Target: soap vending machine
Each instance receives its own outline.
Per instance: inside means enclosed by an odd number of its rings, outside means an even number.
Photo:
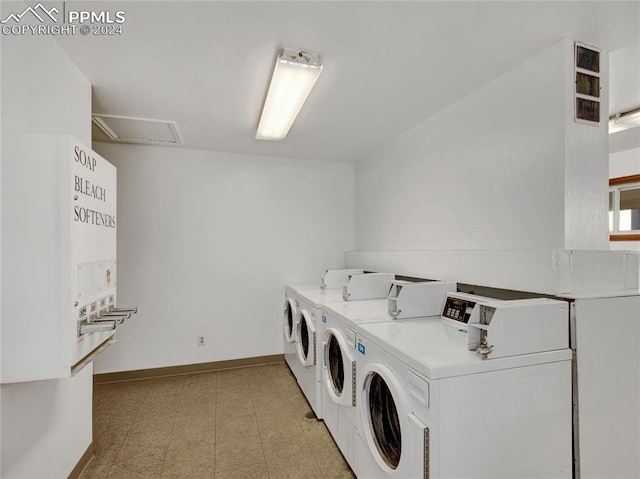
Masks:
[[[78,347],[72,360],[77,370],[88,363],[113,343],[116,326],[137,312],[137,308],[121,308],[116,306],[117,288],[116,236],[117,232],[117,174],[115,166],[76,140],[71,139],[70,152],[66,144],[62,145],[63,169],[69,168],[69,174],[63,173],[62,190],[67,192],[68,203],[62,207],[62,224],[71,226],[62,230],[69,234],[70,256],[69,286],[71,315],[75,320]],[[106,342],[104,336],[110,336]],[[67,243],[64,237],[62,243]]]
[[[115,342],[115,327],[137,312],[136,308],[118,308],[117,303],[117,262],[116,257],[117,211],[117,187],[116,168],[72,136],[13,132],[3,134],[2,215],[2,383],[19,382],[72,376]]]

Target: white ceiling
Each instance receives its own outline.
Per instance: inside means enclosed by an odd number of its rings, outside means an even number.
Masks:
[[[392,139],[561,38],[583,41],[610,52],[610,113],[640,106],[640,1],[498,2],[365,1],[347,2],[243,2],[185,1],[67,2],[66,9],[123,10],[127,14],[122,36],[69,36],[56,38],[93,85],[93,112],[176,121],[185,147],[306,159],[353,161],[366,157],[369,150]],[[277,52],[284,46],[318,52],[325,69],[287,138],[280,142],[266,142],[253,139]]]

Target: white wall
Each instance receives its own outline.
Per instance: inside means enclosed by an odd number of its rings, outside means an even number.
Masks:
[[[626,150],[609,154],[609,178],[614,178],[640,174],[640,147]]]
[[[94,143],[94,149],[118,167],[118,298],[121,305],[139,305],[138,315],[118,330],[118,342],[94,363],[97,373],[207,362],[282,353],[281,315],[284,283],[298,281],[319,281],[323,268],[344,266],[344,251],[354,248],[354,168],[352,164],[295,160],[160,147]],[[206,346],[197,347],[198,335],[205,335]]]
[[[91,442],[92,428],[92,369],[89,365],[75,378],[8,385],[2,385],[0,389],[1,415],[0,443],[1,441],[1,478],[65,478],[71,472]],[[91,86],[55,41],[46,36],[33,37],[29,35],[14,37],[3,35],[1,47],[2,75],[2,131],[19,130],[73,135],[89,145],[90,139]],[[0,327],[12,318],[1,316]],[[37,194],[24,185],[24,194]],[[2,201],[15,201],[18,199],[2,197]],[[2,256],[9,255],[11,251],[2,250]],[[25,221],[37,220],[27,217]],[[3,282],[11,280],[4,276]]]
[[[610,241],[610,249],[616,251],[640,251],[640,241]]]
[[[607,249],[606,210],[606,133],[604,129],[572,124],[572,103],[568,103],[567,93],[571,88],[571,70],[566,66],[573,58],[572,42],[562,41],[540,52],[433,117],[426,120],[356,165],[356,246],[358,250],[489,249],[562,248]],[[587,159],[588,169],[572,183],[566,181],[567,175],[575,173],[576,144],[586,135],[593,135],[602,141]],[[585,196],[584,204],[574,201],[577,195]],[[594,207],[596,211],[587,210],[584,205]]]

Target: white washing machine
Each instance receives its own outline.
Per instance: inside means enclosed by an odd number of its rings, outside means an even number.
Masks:
[[[285,293],[283,318],[284,348],[284,354],[285,360],[292,373],[297,377],[300,373],[301,367],[297,359],[296,346],[295,323],[298,310],[298,289],[311,289],[319,286],[312,284],[285,285]]]
[[[449,295],[443,309],[445,315],[422,320],[359,324],[357,333],[358,369],[356,388],[359,424],[356,433],[354,473],[361,478],[555,478],[572,476],[571,389],[571,352],[568,348],[568,309],[566,303],[547,299],[475,302],[459,295]]]
[[[284,356],[287,364],[298,382],[307,376],[306,366],[301,363],[297,347],[298,313],[301,295],[305,294],[309,296],[318,297],[326,292],[332,300],[342,300],[342,286],[348,275],[362,273],[360,269],[342,269],[340,270],[325,270],[318,283],[309,283],[289,284],[285,285],[285,294],[283,316]]]
[[[360,300],[367,300],[371,298],[386,298],[392,283],[394,275],[390,273],[366,273],[349,271],[343,277],[342,289],[331,289],[338,283],[341,278],[334,274],[329,282],[325,274],[323,282],[326,288],[319,290],[298,290],[297,311],[294,323],[294,343],[297,356],[295,360],[294,373],[301,388],[318,419],[323,419],[321,384],[321,360],[319,355],[321,351],[320,318],[323,304],[339,302],[344,302],[344,285],[357,285],[357,289],[352,290]]]
[[[325,304],[322,309],[320,325],[321,363],[321,396],[324,422],[351,468],[355,470],[354,458],[355,434],[354,420],[356,401],[355,389],[356,369],[356,322],[361,321],[393,321],[388,315],[388,303],[386,298],[366,301],[357,301]]]
[[[409,320],[419,314],[436,314],[442,307],[447,293],[456,291],[456,283],[448,282],[431,282],[411,283],[403,281],[394,281],[388,298],[381,300],[357,301],[325,304],[322,309],[320,325],[321,369],[321,396],[324,421],[346,460],[355,471],[354,452],[357,419],[356,378],[359,373],[358,356],[356,348],[356,330],[358,325],[375,322],[405,321],[393,318],[400,316]]]
[[[319,291],[302,291],[298,297],[298,305],[294,323],[294,341],[293,345],[296,356],[295,360],[297,364],[295,373],[297,381],[318,420],[323,418],[320,381],[321,375],[320,365],[321,361],[319,355],[321,350],[319,346],[320,338],[319,328],[321,307],[325,303],[343,302],[342,291],[338,289],[327,289]]]

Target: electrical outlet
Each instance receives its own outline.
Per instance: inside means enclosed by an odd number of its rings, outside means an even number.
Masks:
[[[198,346],[204,346],[205,344],[205,340],[204,336],[198,336]]]

